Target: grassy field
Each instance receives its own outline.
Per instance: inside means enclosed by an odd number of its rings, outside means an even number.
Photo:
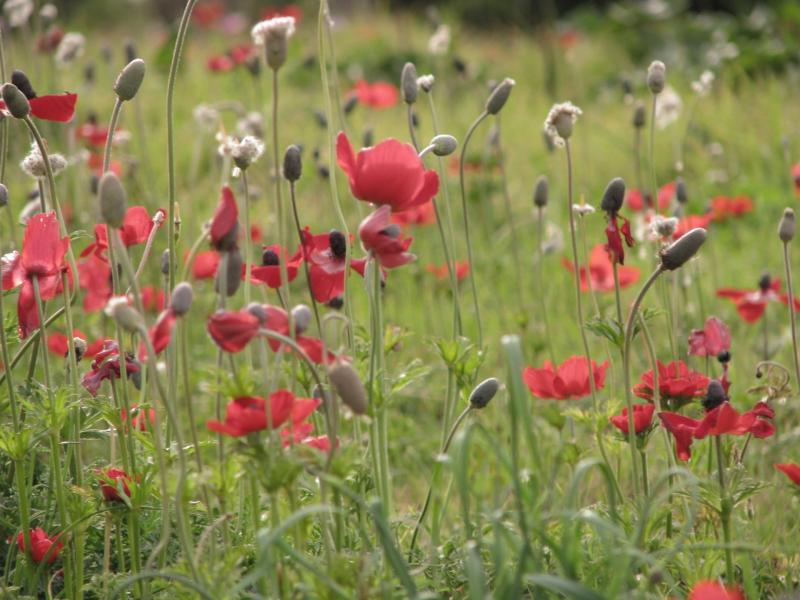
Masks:
[[[21,338],[17,307],[36,273],[28,268],[24,285],[12,284],[12,254],[3,263],[4,365],[19,355],[0,387],[0,594],[9,598],[274,598],[358,597],[793,598],[800,588],[798,489],[775,465],[800,462],[796,367],[789,309],[776,293],[744,299],[767,308],[757,323],[742,320],[742,300],[717,296],[721,288],[756,290],[765,272],[787,285],[778,221],[797,202],[791,166],[798,160],[797,70],[753,69],[746,46],[716,65],[708,57],[730,22],[682,17],[625,33],[588,15],[560,24],[558,32],[473,31],[444,14],[453,39],[442,55],[428,50],[434,28],[423,13],[334,15],[329,37],[309,4],[288,43],[288,58],[275,72],[256,50],[257,76],[243,64],[215,73],[208,62],[251,40],[252,13],[237,33],[223,32],[221,20],[191,20],[178,73],[169,73],[178,30],[164,27],[133,8],[95,12],[88,6],[57,26],[86,35],[81,56],[65,62],[35,48],[42,21],[3,32],[5,81],[14,68],[25,71],[40,96],[66,90],[79,94],[71,123],[33,119],[48,147],[68,160],[55,185],[75,259],[95,240],[95,224],[110,222],[99,198],[111,196],[107,174],[97,195],[104,136],[96,147],[75,135],[85,123],[109,124],[116,100],[114,80],[132,57],[142,57],[147,72],[134,98],[121,104],[120,134],[110,149],[130,205],[166,211],[149,250],[141,242],[106,258],[143,267],[137,276],[122,268],[113,287],[140,301],[140,289],[171,291],[185,276],[187,255],[210,251],[208,228],[226,184],[237,200],[241,233],[247,211],[261,238],[238,235],[238,247],[261,265],[262,246],[283,242],[293,254],[299,243],[289,197],[294,193],[300,225],[318,234],[347,229],[352,235],[350,259],[368,258],[364,277],[351,274],[341,309],[319,304],[322,331],[312,316],[306,332],[354,368],[370,402],[362,411],[360,385],[338,386],[340,360],[312,368],[296,352],[276,353],[258,338],[239,353],[222,352],[207,331],[216,310],[245,312],[246,299],[277,306],[313,305],[302,264],[288,290],[252,283],[222,301],[211,278],[191,278],[193,301],[155,360],[133,360],[138,381],[109,377],[94,395],[81,383],[93,359],[38,345],[39,321]],[[569,206],[586,202],[596,211],[576,217],[578,263],[607,241],[603,191],[618,176],[631,188],[651,190],[682,178],[689,201],[671,199],[663,214],[695,215],[708,230],[706,242],[686,265],[660,276],[643,301],[636,334],[625,357],[613,286],[579,293],[591,358],[608,363],[604,384],[564,400],[537,398],[523,380],[523,369],[586,355],[577,312]],[[438,132],[458,138],[457,152],[439,159],[430,152],[420,160],[441,177],[436,202],[442,222],[401,226],[416,260],[388,271],[383,287],[376,276],[377,250],[362,247],[358,227],[375,207],[355,197],[335,156],[336,134],[345,131],[357,153],[364,138],[410,142],[407,107],[401,96],[384,108],[347,104],[358,79],[398,86],[408,61],[436,81],[412,106],[420,149]],[[700,375],[723,376],[719,360],[689,354],[688,335],[716,315],[731,332],[725,406],[743,414],[763,399],[774,412],[774,433],[762,439],[734,426],[695,436],[690,461],[679,460],[660,417],[634,443],[608,421],[626,406],[625,361],[633,384],[657,361],[683,361]],[[0,125],[7,146],[1,175],[9,201],[0,211],[0,250],[22,252],[26,227],[17,217],[39,185],[47,211],[57,208],[45,178],[32,179],[19,167],[32,142],[25,121],[9,115]],[[269,432],[263,414],[244,416],[246,436],[218,435],[206,422],[221,421],[232,398],[267,397],[278,389],[328,400],[296,425],[313,424],[313,431]],[[88,284],[76,275],[70,318],[88,342],[107,337],[137,355],[142,333],[121,313],[87,309],[109,277]],[[625,266],[640,269],[635,282],[620,291],[623,322],[668,240],[647,238],[648,211],[634,212],[627,200],[618,214],[630,220],[636,243],[626,250]],[[568,142],[573,167],[569,192],[566,148],[546,145],[542,125],[555,102],[571,101],[581,109]],[[218,150],[220,137],[243,136],[242,119],[266,148],[243,177]],[[645,78],[651,61],[664,60],[668,90],[655,97],[663,106],[675,92],[683,104],[672,123],[651,129],[652,93]],[[492,86],[508,77],[516,82],[504,107],[479,123],[465,151],[464,189],[459,183],[459,158],[468,130],[485,108]],[[707,381],[682,408],[665,396],[657,409],[704,419]],[[274,169],[291,143],[301,147],[302,175],[292,186]],[[121,407],[154,408],[156,420],[130,429],[120,418]],[[455,260],[472,262],[454,296],[441,239]],[[42,528],[53,542],[53,563],[29,536],[16,540],[23,528]],[[174,168],[168,164],[168,84],[174,78]],[[711,198],[745,196],[753,202],[742,214],[725,213]],[[485,408],[472,390],[489,377],[500,381]],[[543,174],[550,184],[546,207],[536,208],[533,189]],[[46,336],[69,331],[64,310],[46,328]],[[43,297],[47,315],[64,308],[64,293]],[[155,302],[143,312],[147,329],[165,317]],[[646,116],[637,151],[634,109],[640,100]],[[692,89],[707,68],[716,76],[707,94]],[[173,277],[161,273],[162,253],[171,246]],[[728,592],[703,592],[699,582],[726,584]],[[108,482],[108,467],[124,468],[128,476]],[[454,333],[454,297],[462,326]]]

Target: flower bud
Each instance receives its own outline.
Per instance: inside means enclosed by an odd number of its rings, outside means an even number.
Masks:
[[[30,112],[30,105],[28,100],[24,94],[12,83],[4,83],[1,89],[3,100],[9,113],[15,118],[20,119],[27,117]]]
[[[300,148],[296,145],[290,145],[285,152],[283,166],[283,174],[284,178],[291,182],[299,181],[302,171],[302,161]]]
[[[358,97],[354,94],[347,97],[343,105],[343,111],[345,115],[349,115],[355,108],[358,104]]]
[[[469,397],[470,406],[477,409],[481,409],[486,407],[496,394],[499,389],[501,384],[499,380],[495,378],[488,378],[476,386],[471,393]]]
[[[646,123],[646,110],[645,106],[641,101],[637,101],[634,110],[632,123],[635,128],[640,129],[644,127]]]
[[[510,78],[506,78],[496,86],[490,95],[486,103],[485,109],[488,114],[495,115],[499,113],[507,101],[516,82]]]
[[[110,298],[106,306],[105,313],[116,321],[123,330],[130,332],[136,332],[145,328],[144,320],[135,308],[130,305],[127,297],[121,296],[115,296]]]
[[[778,233],[780,239],[785,243],[787,243],[792,240],[795,234],[796,227],[795,214],[792,208],[786,208],[784,211],[783,216],[779,224]]]
[[[243,261],[241,253],[237,247],[224,253],[221,260],[217,271],[215,283],[215,292],[221,293],[221,285],[224,281],[225,289],[225,295],[230,298],[237,292],[241,282],[241,277]]]
[[[192,304],[193,298],[193,290],[191,284],[187,282],[182,282],[175,286],[171,296],[170,305],[169,305],[175,315],[180,317],[186,314],[189,310]]]
[[[146,67],[145,63],[141,58],[136,58],[128,63],[119,74],[116,80],[113,88],[119,99],[123,101],[129,101],[135,97],[141,85],[145,75]]]
[[[431,145],[433,146],[433,153],[438,156],[447,156],[451,154],[456,150],[458,143],[455,137],[445,134],[436,135],[431,141]]]
[[[130,39],[125,42],[124,49],[124,54],[128,63],[131,62],[137,58],[138,54],[137,48],[133,40]]]
[[[622,178],[617,177],[611,180],[607,186],[604,192],[601,203],[601,209],[610,214],[612,213],[616,213],[622,208],[625,195],[625,184]]]
[[[411,62],[406,62],[403,68],[401,76],[401,87],[403,99],[406,104],[410,105],[416,102],[418,92],[417,73],[415,65]]]
[[[0,208],[7,206],[8,202],[8,189],[4,184],[0,183]]]
[[[304,304],[299,304],[292,309],[291,314],[295,329],[295,333],[299,335],[305,332],[310,324],[312,316],[311,308]]]
[[[109,171],[102,176],[99,182],[98,191],[101,217],[104,222],[114,228],[118,228],[122,227],[125,217],[127,209],[127,198],[126,193],[118,177],[113,172]]]
[[[366,148],[374,146],[374,131],[370,126],[364,130],[363,137],[362,147]]]
[[[548,202],[549,188],[548,180],[545,175],[541,175],[538,179],[535,187],[533,200],[536,207],[542,208],[546,206]]]
[[[168,275],[170,270],[170,254],[169,249],[165,249],[161,256],[160,266],[160,270],[163,275]]]
[[[660,61],[653,61],[648,68],[647,73],[647,84],[651,92],[655,95],[661,93],[665,87],[666,79],[666,68],[664,63]]]
[[[667,271],[674,270],[680,267],[696,254],[699,249],[706,240],[707,236],[706,230],[702,228],[694,228],[685,234],[680,238],[669,246],[661,251],[660,256],[662,268]]]
[[[328,370],[328,376],[332,386],[344,403],[356,414],[363,414],[367,412],[368,404],[367,394],[364,386],[357,372],[349,362],[338,359]]]
[[[677,202],[680,204],[686,204],[688,201],[688,193],[686,184],[682,177],[678,177],[676,181],[676,189],[675,193]]]
[[[265,309],[263,305],[256,302],[252,302],[246,306],[245,310],[258,319],[263,325],[267,320],[267,314]]]
[[[25,96],[29,100],[36,98],[37,96],[28,77],[23,71],[15,69],[12,73],[11,83],[17,87]]]

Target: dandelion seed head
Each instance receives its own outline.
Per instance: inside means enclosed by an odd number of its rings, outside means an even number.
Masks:
[[[567,101],[562,103],[555,104],[550,110],[544,122],[544,130],[553,140],[557,144],[562,143],[571,136],[574,123],[576,122],[578,117],[582,114],[582,110],[571,102]]]

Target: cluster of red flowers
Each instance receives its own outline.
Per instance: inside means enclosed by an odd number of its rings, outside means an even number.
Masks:
[[[665,364],[657,360],[658,378],[658,390],[661,401],[666,402],[674,406],[681,406],[704,395],[708,386],[710,379],[703,374],[693,371],[682,361],[675,361]],[[652,368],[641,375],[640,384],[634,385],[633,392],[641,398],[652,401],[654,393],[654,379]]]

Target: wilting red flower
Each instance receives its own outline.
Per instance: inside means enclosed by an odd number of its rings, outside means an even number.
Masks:
[[[207,324],[207,330],[216,344],[224,351],[233,353],[241,352],[258,333],[261,323],[258,317],[247,310],[235,311],[221,311],[216,312],[209,317]]]
[[[282,268],[280,262],[282,256],[286,264],[287,277],[289,282],[293,282],[298,273],[298,270],[303,261],[303,251],[299,247],[294,255],[290,257],[287,251],[277,244],[263,247],[262,265],[257,266],[255,265],[251,266],[251,281],[254,283],[264,283],[272,289],[277,289],[281,287],[282,281]],[[246,274],[245,266],[243,265],[242,277],[245,278]]]
[[[423,204],[398,213],[392,213],[391,222],[400,225],[414,225],[419,226],[430,225],[436,223],[436,216],[433,201],[430,201]]]
[[[346,135],[342,131],[337,137],[337,161],[340,167],[347,176],[352,194],[358,199],[380,205],[388,205],[395,214],[426,204],[435,196],[439,188],[439,180],[436,171],[425,169],[413,146],[391,138],[383,141],[373,147],[362,149],[356,156]]]
[[[212,72],[228,72],[234,69],[236,65],[232,59],[228,56],[223,54],[210,57],[207,61],[206,65],[208,70]]]
[[[81,384],[95,397],[103,380],[110,379],[120,379],[120,373],[119,350],[115,340],[105,340],[102,350],[95,355],[94,360],[91,365],[91,370],[84,375]],[[139,373],[140,367],[131,355],[126,355],[125,362],[126,373],[129,379]]]
[[[581,291],[589,292],[589,283],[591,283],[591,289],[595,291],[608,292],[614,291],[613,266],[603,244],[598,244],[593,248],[589,258],[588,280],[585,266],[580,268]],[[618,266],[617,272],[621,289],[625,289],[635,283],[640,278],[640,269],[636,267],[624,266]],[[561,264],[570,271],[574,273],[574,264],[564,256]]]
[[[630,248],[634,246],[634,240],[632,236],[628,219],[622,217],[617,213],[610,213],[608,216],[608,224],[605,230],[607,241],[605,248],[611,262],[624,265],[624,253],[623,238],[626,245]],[[620,226],[619,220],[623,221]]]
[[[106,468],[108,469],[98,471],[97,475],[103,497],[108,501],[115,502],[124,502],[119,493],[120,486],[125,496],[130,497],[130,490],[128,485],[132,480],[130,476],[123,470],[114,468]]]
[[[713,219],[713,215],[710,213],[702,215],[689,215],[679,220],[673,235],[675,241],[691,230],[697,228],[701,228],[708,229]]]
[[[429,264],[426,266],[426,270],[438,279],[443,280],[449,278],[448,264],[437,265]],[[455,261],[455,272],[457,280],[460,281],[467,277],[470,271],[470,264],[466,261]]]
[[[399,89],[394,85],[384,81],[379,81],[372,83],[362,80],[356,82],[354,89],[349,93],[356,96],[359,103],[374,109],[383,109],[393,107],[398,103],[399,97]]]
[[[683,404],[693,399],[704,395],[708,386],[710,379],[703,374],[693,371],[682,361],[675,361],[665,364],[657,360],[658,374],[658,383],[660,398]],[[641,376],[640,383],[633,387],[633,392],[638,396],[649,401],[653,401],[653,372],[651,368]]]
[[[171,340],[177,317],[171,308],[161,312],[156,322],[150,329],[148,334],[155,353],[157,355],[164,351],[168,346]],[[148,357],[146,346],[143,340],[140,344],[138,356],[140,361],[145,362]]]
[[[77,94],[67,93],[41,96],[29,98],[30,109],[31,115],[40,119],[55,122],[67,122],[71,120],[74,115],[76,102],[78,97]],[[0,99],[0,111],[6,111],[6,107],[4,102]]]
[[[220,263],[220,256],[218,252],[213,250],[199,252],[196,256],[192,265],[192,276],[196,279],[212,279],[214,278]]]
[[[726,586],[714,581],[700,581],[694,585],[689,594],[686,600],[745,600],[745,596],[737,586]]]
[[[84,292],[83,305],[84,311],[91,312],[103,309],[112,295],[111,269],[106,259],[96,254],[92,254],[77,263],[79,286]]]
[[[59,534],[50,539],[42,528],[30,529],[29,534],[31,546],[30,553],[32,560],[36,563],[40,563],[44,561],[46,556],[48,564],[54,563],[63,547],[63,543],[58,540]],[[24,533],[19,533],[17,537],[17,545],[20,552],[25,552]]]
[[[241,397],[233,399],[226,407],[226,416],[224,422],[211,420],[206,423],[209,430],[235,437],[239,437],[267,429],[270,424],[272,429],[279,429],[290,417],[295,403],[298,399],[288,390],[279,390],[269,395],[269,421],[267,415],[267,401],[260,397]]]
[[[543,399],[555,399],[562,400],[583,398],[591,393],[590,376],[587,359],[582,356],[571,356],[555,369],[550,361],[545,361],[543,368],[526,367],[523,371],[523,379],[533,395]],[[609,364],[607,360],[598,366],[593,359],[591,369],[595,390],[603,390],[606,370]]]
[[[309,275],[312,294],[317,302],[327,303],[343,294],[345,285],[346,252],[347,248],[345,236],[341,232],[334,230],[327,234],[312,235],[308,227],[303,232],[303,248],[309,269]],[[366,263],[365,259],[359,259],[351,258],[349,266],[363,277]]]
[[[795,193],[800,198],[800,164],[794,164],[791,169],[791,174],[793,181]]]
[[[359,227],[359,236],[365,250],[376,256],[382,267],[389,269],[401,266],[415,260],[416,256],[407,251],[414,238],[402,238],[401,233],[398,226],[390,223],[391,207],[384,204],[363,220]]]
[[[165,213],[161,208],[151,217],[144,206],[131,206],[127,211],[122,227],[117,231],[122,242],[126,247],[130,247],[145,243],[154,227],[159,226],[164,221]],[[107,225],[99,224],[94,227],[95,241],[84,249],[80,256],[84,257],[93,254],[104,258],[109,246]]]
[[[210,232],[210,239],[212,247],[217,250],[228,250],[236,244],[236,238],[238,231],[238,208],[232,190],[226,185],[222,190],[220,202],[213,217]]]
[[[658,211],[662,212],[669,208],[670,203],[675,194],[676,184],[674,181],[666,184],[659,189],[657,202],[658,204]],[[639,212],[647,208],[644,198],[641,191],[637,189],[630,189],[626,196],[626,204],[629,209],[634,212]]]
[[[299,24],[303,16],[303,11],[297,4],[290,4],[280,7],[270,7],[264,8],[261,14],[261,20],[268,20],[277,17],[290,17],[294,18],[296,23]]]
[[[768,275],[763,275],[759,281],[759,288],[755,290],[745,290],[730,288],[724,288],[717,290],[716,296],[727,298],[735,302],[739,316],[747,323],[757,322],[762,316],[769,302],[777,301],[788,305],[788,295],[781,293],[781,280],[777,278],[772,278]],[[800,300],[795,298],[794,305],[794,311],[800,310]]]
[[[708,356],[715,357],[722,352],[730,349],[731,341],[731,336],[729,328],[719,319],[715,317],[711,317],[706,320],[703,330],[693,329],[689,336],[689,347],[688,354],[695,356]]]
[[[647,430],[652,424],[655,405],[650,403],[644,404],[637,404],[633,406],[634,430],[636,434],[640,434]],[[623,408],[622,413],[609,418],[610,423],[619,429],[623,434],[627,435],[629,431],[628,411],[627,408]]]
[[[220,20],[224,13],[224,6],[222,2],[218,0],[209,0],[200,2],[196,5],[192,14],[192,22],[201,28],[209,28],[213,26]]]
[[[69,236],[61,238],[59,224],[54,212],[36,214],[27,223],[23,241],[22,253],[14,252],[2,256],[2,288],[4,292],[22,285],[18,299],[18,329],[21,340],[26,338],[31,331],[39,327],[39,321],[33,284],[34,276],[37,280],[42,301],[51,300],[63,291],[62,272],[69,273],[65,261],[65,256],[69,246]]]
[[[146,311],[159,312],[163,311],[165,306],[165,293],[163,289],[150,285],[142,287],[140,291],[143,307]]]
[[[792,463],[785,463],[783,464],[774,464],[775,468],[779,470],[785,474],[795,485],[800,486],[800,465]]]
[[[149,426],[153,426],[155,423],[155,409],[150,408],[146,411],[137,404],[131,404],[131,423],[134,429],[140,431],[146,431]],[[127,419],[127,413],[123,407],[120,414],[122,423],[126,423]],[[125,429],[127,432],[127,425]]]
[[[753,203],[752,199],[746,196],[729,197],[721,196],[716,196],[711,199],[711,212],[713,221],[723,221],[729,218],[739,217],[753,211]]]

